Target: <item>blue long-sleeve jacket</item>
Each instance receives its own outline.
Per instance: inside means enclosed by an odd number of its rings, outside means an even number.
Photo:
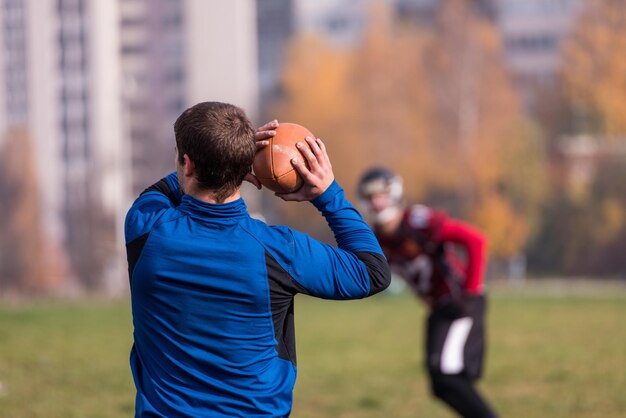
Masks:
[[[386,261],[374,235],[358,213],[346,199],[343,191],[336,182],[312,202],[322,213],[335,235],[338,248],[320,242],[287,227],[271,226],[250,217],[243,199],[224,204],[209,204],[181,193],[176,175],[172,173],[142,193],[127,213],[125,231],[131,289],[134,338],[130,361],[136,389],[136,417],[280,417],[289,415],[296,376],[295,338],[293,316],[293,297],[297,292],[328,299],[357,299],[377,293],[388,286],[391,277]]]

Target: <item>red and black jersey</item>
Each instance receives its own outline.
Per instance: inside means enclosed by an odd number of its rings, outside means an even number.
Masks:
[[[463,294],[477,295],[482,293],[486,258],[486,241],[482,233],[466,223],[450,218],[443,212],[421,205],[414,205],[405,209],[400,226],[391,234],[383,234],[379,227],[374,230],[391,267],[402,276],[413,291],[425,299],[435,303],[445,296],[455,296]]]

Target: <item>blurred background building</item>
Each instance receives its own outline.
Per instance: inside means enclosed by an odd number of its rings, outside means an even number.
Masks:
[[[173,168],[174,148],[173,123],[184,108],[201,100],[222,100],[240,104],[256,119],[258,95],[256,5],[254,1],[219,2],[156,0],[11,0],[0,2],[1,41],[0,60],[0,89],[2,108],[0,112],[1,141],[5,143],[15,127],[24,127],[32,141],[33,160],[37,173],[41,208],[40,212],[45,257],[45,285],[115,292],[125,291],[125,255],[123,245],[123,219],[133,197]],[[224,41],[230,48],[221,48]]]
[[[561,45],[564,38],[569,32],[584,3],[582,0],[497,0],[497,14],[498,26],[501,32],[505,50],[506,61],[517,84],[523,93],[526,104],[531,107],[537,89],[554,82],[561,60]]]
[[[589,138],[622,138],[621,132],[581,132],[597,123],[598,116],[578,100],[575,109],[579,124],[561,116],[569,111],[559,104],[544,113],[539,105],[548,102],[546,91],[558,90],[563,78],[563,45],[576,28],[586,3],[581,0],[247,0],[219,1],[187,0],[0,0],[0,147],[1,171],[0,186],[19,182],[21,173],[7,162],[18,161],[16,155],[26,154],[36,173],[35,195],[15,198],[40,208],[24,228],[6,225],[5,237],[17,237],[41,232],[41,244],[31,244],[40,252],[31,254],[44,266],[32,288],[78,289],[118,293],[126,291],[125,262],[122,227],[125,213],[136,194],[173,169],[174,147],[173,123],[184,108],[203,100],[229,101],[243,107],[257,125],[275,117],[298,118],[298,102],[303,94],[311,97],[301,106],[318,119],[300,119],[320,127],[321,133],[338,131],[336,122],[325,123],[327,89],[337,89],[340,77],[354,64],[354,76],[346,81],[348,94],[368,94],[381,84],[398,90],[393,97],[409,94],[409,84],[394,85],[395,70],[411,64],[416,86],[429,76],[426,72],[445,62],[437,50],[445,51],[445,10],[455,5],[476,14],[487,52],[494,32],[506,69],[532,122],[552,141],[544,147],[558,156],[556,167],[578,167],[575,172],[596,173],[597,159],[587,153],[606,153],[623,147],[606,139],[604,145],[590,145]],[[463,74],[465,112],[453,117],[464,121],[458,132],[473,126],[485,130],[479,115],[488,95],[480,90],[480,77],[492,68],[490,57],[476,55],[473,66],[458,73],[440,68],[433,72],[430,86],[454,86],[453,74]],[[413,53],[399,44],[384,44],[410,26],[426,36],[417,37],[416,48],[429,44],[423,55],[412,63],[403,60]],[[0,288],[7,290],[20,281],[1,269],[12,262],[11,238],[0,246]],[[387,40],[372,36],[373,5],[388,11],[391,30]],[[251,212],[274,212],[275,199],[245,191]],[[467,159],[478,142],[469,135],[442,131],[431,135],[441,144],[453,138],[462,138]],[[330,116],[342,115],[365,101],[359,96],[346,103],[338,90]],[[389,65],[370,65],[379,45],[387,45]],[[448,194],[434,188],[429,193],[415,188],[415,197],[440,199]],[[456,92],[452,89],[439,98],[443,113]],[[362,112],[356,126],[366,127],[374,117]],[[314,57],[306,67],[297,67],[298,57]],[[385,73],[381,79],[369,79],[380,67]],[[5,203],[0,208],[8,213],[21,212]],[[301,79],[309,91],[294,82],[294,74]],[[356,174],[346,174],[348,187]],[[308,44],[302,39],[317,39],[318,44]],[[21,151],[16,142],[31,145]],[[427,34],[437,33],[438,44]],[[457,66],[468,64],[458,56]],[[418,146],[409,139],[405,147]],[[587,175],[584,184],[594,184]],[[499,73],[489,73],[497,81]],[[574,158],[577,163],[562,162]]]
[[[259,105],[259,119],[263,121],[273,118],[264,104],[273,102],[281,96],[281,75],[286,56],[288,42],[296,30],[294,4],[293,0],[268,0],[257,2],[257,15],[258,61]]]

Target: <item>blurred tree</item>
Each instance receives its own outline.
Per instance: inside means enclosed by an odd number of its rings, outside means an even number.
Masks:
[[[429,173],[428,166],[433,163],[427,147],[425,94],[420,82],[422,40],[415,27],[396,32],[391,26],[389,9],[379,5],[371,14],[372,21],[362,43],[351,50],[334,48],[319,38],[308,36],[297,37],[291,45],[287,68],[283,79],[285,98],[274,110],[280,119],[294,121],[310,127],[314,133],[323,139],[330,151],[336,176],[349,195],[353,196],[357,181],[363,171],[373,165],[384,165],[392,167],[408,179],[417,179],[406,183],[410,195],[423,194],[429,182],[422,179]],[[306,220],[314,215],[296,205],[278,205],[280,210],[290,223],[297,225],[308,232],[319,229],[327,230],[321,223],[312,224]]]
[[[40,207],[37,176],[31,139],[25,128],[15,128],[7,134],[0,152],[0,193],[3,197],[0,201],[0,293],[13,292],[33,292],[41,289],[44,283],[43,267],[41,263],[43,242],[40,218]]]
[[[626,155],[611,155],[603,165],[594,180],[591,190],[591,216],[587,217],[594,223],[590,227],[590,234],[594,244],[589,259],[589,264],[585,266],[587,272],[596,274],[626,277],[626,258],[622,255],[626,244],[626,183],[622,180],[626,178]]]
[[[285,97],[275,108],[275,112],[283,118],[287,117],[295,122],[325,129],[330,121],[336,124],[344,118],[343,114],[350,105],[348,97],[337,96],[337,91],[341,90],[345,84],[349,62],[349,57],[341,51],[335,50],[320,38],[310,33],[296,38],[291,42],[287,55],[288,65],[283,76],[283,81]]]
[[[361,43],[354,49],[334,49],[315,37],[301,37],[294,40],[284,79],[285,100],[275,109],[279,119],[297,122],[308,126],[328,144],[337,178],[352,197],[358,177],[370,165],[387,165],[404,177],[408,202],[457,194],[457,199],[446,208],[479,224],[491,238],[493,255],[508,258],[521,250],[536,227],[538,206],[545,192],[543,147],[536,129],[524,117],[516,95],[503,65],[500,41],[492,22],[464,0],[448,0],[443,3],[434,26],[426,28],[395,23],[385,3],[377,3],[370,16],[370,23]],[[294,206],[290,223],[309,218]],[[299,221],[305,229],[313,227],[309,221]]]
[[[583,120],[578,124],[580,129],[585,129],[589,133],[600,134],[608,138],[626,135],[626,52],[626,3],[622,0],[590,0],[585,3],[583,11],[572,33],[564,44],[564,56],[562,72],[566,96],[573,118]]]
[[[342,175],[354,186],[363,171],[373,165],[384,165],[392,168],[404,178],[406,195],[411,200],[424,196],[429,187],[439,179],[434,173],[435,164],[429,128],[432,104],[428,89],[424,85],[425,76],[424,53],[428,39],[427,34],[416,26],[396,25],[388,8],[383,4],[376,4],[370,14],[370,25],[362,43],[354,50],[349,82],[343,92],[352,96],[354,104],[349,113],[350,132],[354,135],[353,148],[360,151],[359,157],[349,166],[343,166]]]
[[[564,190],[556,188],[552,196],[543,209],[542,215],[543,227],[529,246],[528,260],[532,273],[544,275],[568,275],[580,273],[579,264],[581,254],[585,259],[589,256],[592,245],[589,239],[589,218],[584,206],[577,202],[572,200]]]
[[[116,242],[115,221],[113,214],[106,211],[101,200],[100,190],[96,187],[100,173],[94,165],[88,173],[86,181],[81,185],[82,189],[72,191],[84,197],[79,200],[74,200],[72,204],[66,205],[64,214],[67,220],[67,233],[66,244],[71,268],[81,288],[87,291],[94,292],[102,290],[106,284],[105,282],[107,269],[114,260],[116,254],[115,247],[120,243]]]
[[[623,249],[626,244],[626,183],[614,180],[626,177],[626,160],[623,156],[610,156],[603,164],[603,168],[593,180],[590,198],[583,201],[574,198],[563,188],[557,188],[554,194],[544,207],[544,226],[532,244],[529,256],[535,272],[543,274],[556,274],[598,276],[617,276],[624,277],[626,273],[626,260],[623,256]]]
[[[494,183],[489,182],[479,188],[480,195],[472,209],[472,219],[483,228],[489,238],[494,255],[507,259],[525,250],[529,242],[542,227],[541,207],[547,196],[546,167],[545,149],[535,126],[531,124],[512,126],[510,134],[498,151]]]
[[[287,64],[282,80],[284,97],[276,103],[271,104],[273,109],[267,114],[274,114],[279,121],[297,123],[307,127],[318,137],[324,141],[331,154],[335,172],[343,164],[354,160],[356,149],[350,150],[350,137],[346,122],[346,114],[353,105],[351,95],[342,94],[347,82],[350,57],[341,51],[332,48],[320,38],[313,35],[305,35],[293,39],[289,47],[286,60]],[[306,204],[285,203],[274,197],[269,204],[273,210],[265,215],[269,222],[285,222],[296,226],[320,239],[331,239],[320,221],[310,222],[309,219],[318,219],[314,209]]]
[[[523,249],[533,231],[538,230],[539,206],[546,194],[545,183],[545,152],[538,129],[525,116],[503,60],[501,43],[497,30],[489,19],[469,2],[461,0],[446,0],[440,7],[429,46],[426,52],[426,60],[429,64],[426,84],[430,89],[430,95],[434,98],[435,116],[431,125],[432,137],[436,142],[434,160],[447,162],[439,165],[438,177],[451,179],[451,187],[458,191],[457,209],[461,216],[468,218],[486,231],[491,243],[492,255],[503,258],[512,257]]]
[[[626,144],[626,54],[617,51],[626,51],[626,3],[619,0],[591,0],[585,3],[583,10],[571,33],[564,42],[560,83],[547,98],[541,112],[543,124],[552,137],[552,164],[555,168],[551,186],[555,191],[545,206],[543,229],[533,244],[530,259],[536,270],[542,273],[564,273],[572,275],[625,275],[626,271],[621,249],[626,240],[626,194],[623,179],[626,174],[626,162],[623,151]],[[592,168],[589,181],[583,184],[575,183],[565,167],[577,163],[573,158],[582,158],[564,152],[565,139],[581,141],[580,134],[584,134],[589,148],[583,159]]]

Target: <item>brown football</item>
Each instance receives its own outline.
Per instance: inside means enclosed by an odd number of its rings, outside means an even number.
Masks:
[[[261,149],[256,153],[253,165],[253,170],[255,175],[263,185],[274,192],[283,193],[289,193],[297,191],[303,185],[303,180],[290,161],[295,157],[306,164],[306,160],[296,147],[297,141],[306,144],[305,137],[309,136],[315,139],[315,136],[306,128],[300,125],[292,123],[280,123],[276,130],[276,135],[269,139],[269,145]]]

